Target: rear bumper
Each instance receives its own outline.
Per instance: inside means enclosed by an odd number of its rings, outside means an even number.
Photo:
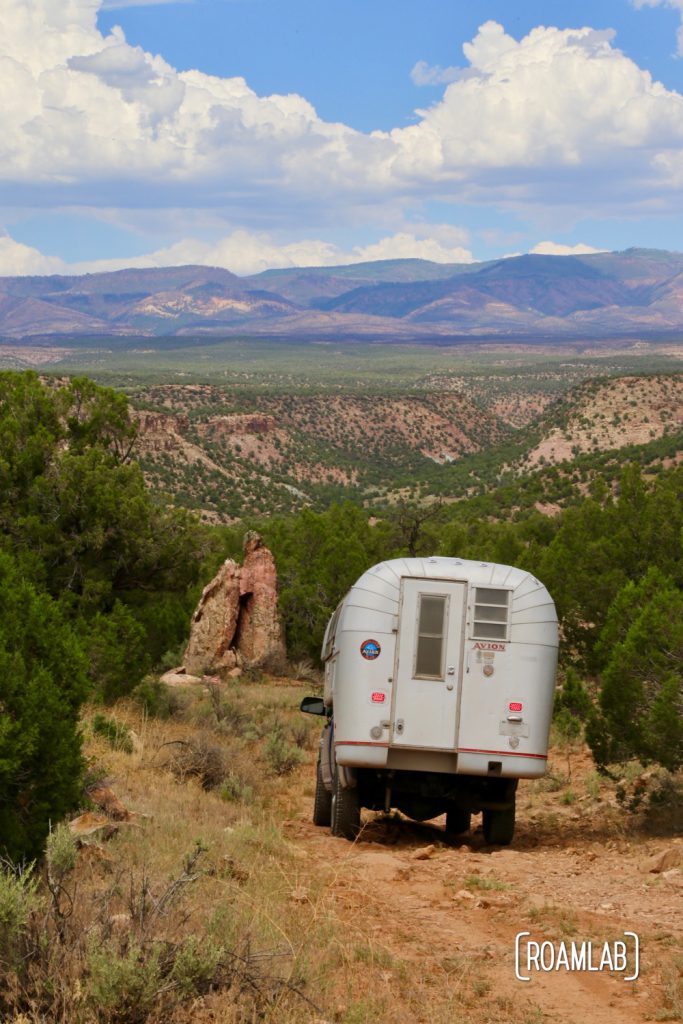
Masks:
[[[463,748],[453,751],[391,746],[386,742],[344,740],[334,744],[337,764],[356,767],[381,768],[492,777],[515,778],[536,778],[545,775],[548,755],[537,753],[515,752],[493,749],[489,750]]]
[[[512,778],[535,778],[545,775],[547,760],[547,754],[495,750],[471,749],[459,748],[457,773],[478,776],[496,776]]]

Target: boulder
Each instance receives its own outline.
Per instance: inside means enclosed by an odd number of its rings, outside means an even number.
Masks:
[[[115,831],[117,826],[112,824],[110,820],[106,815],[98,814],[88,811],[69,821],[69,828],[72,835],[76,837],[91,835],[99,831],[104,830]]]
[[[122,821],[127,821],[131,820],[132,815],[116,795],[111,788],[103,784],[99,784],[88,789],[87,794],[92,802],[111,819]]]
[[[160,682],[171,687],[180,687],[200,684],[204,681],[202,677],[189,674],[183,670],[182,672],[176,669],[164,673],[160,678]]]
[[[277,577],[274,558],[257,533],[251,531],[245,536],[243,566],[230,559],[225,561],[212,581],[205,587],[192,619],[190,637],[184,658],[186,672],[201,675],[212,671],[224,678],[232,673],[235,668],[254,666],[276,668],[285,660],[285,646],[277,605]]]
[[[674,846],[661,851],[650,858],[643,865],[643,870],[647,872],[659,874],[678,867],[683,866],[683,846]]]

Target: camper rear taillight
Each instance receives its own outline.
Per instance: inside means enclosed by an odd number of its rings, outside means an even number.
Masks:
[[[372,703],[384,703],[386,695],[382,692],[373,692],[371,697]]]
[[[524,709],[522,703],[518,702],[509,702],[509,712],[520,712]]]

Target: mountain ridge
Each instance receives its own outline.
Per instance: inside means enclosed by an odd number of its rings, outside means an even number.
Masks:
[[[659,250],[628,249],[622,252],[561,256],[529,254],[475,264],[438,264],[423,260],[388,260],[343,266],[276,269],[241,278],[227,269],[193,265],[165,268],[128,269],[76,276],[58,275],[0,278],[0,336],[6,340],[74,336],[136,335],[154,337],[199,334],[239,334],[288,338],[324,337],[420,342],[491,338],[529,340],[608,339],[637,336],[646,338],[683,332],[683,254]]]

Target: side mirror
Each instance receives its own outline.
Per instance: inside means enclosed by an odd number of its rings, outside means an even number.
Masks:
[[[327,714],[323,699],[319,697],[310,697],[304,697],[300,705],[300,710],[305,713],[322,716]]]

